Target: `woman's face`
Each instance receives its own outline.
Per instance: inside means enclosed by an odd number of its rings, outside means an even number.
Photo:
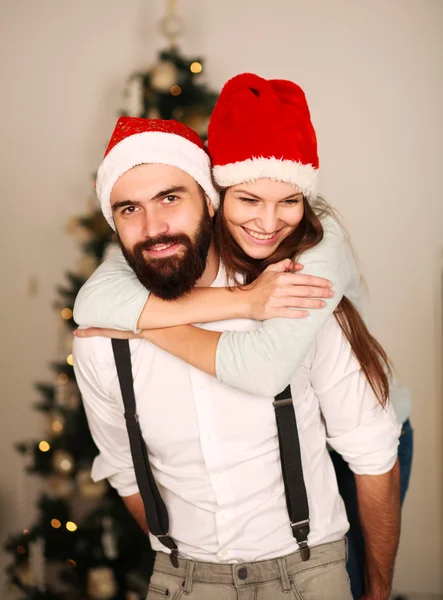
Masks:
[[[302,219],[304,212],[303,195],[297,188],[287,183],[275,181],[268,179],[259,179],[252,183],[242,183],[231,187],[226,190],[223,207],[223,212],[228,230],[245,253],[254,259],[266,259],[274,253],[282,241],[295,230]]]

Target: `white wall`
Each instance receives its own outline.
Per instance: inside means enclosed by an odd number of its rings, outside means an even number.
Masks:
[[[310,0],[225,0],[221,2],[182,0],[181,9],[187,25],[182,47],[187,54],[206,57],[207,79],[217,88],[230,76],[247,69],[267,77],[291,78],[301,84],[307,93],[319,139],[324,194],[345,216],[371,292],[372,325],[413,394],[416,450],[411,488],[405,505],[402,541],[398,560],[396,589],[428,593],[443,592],[442,358],[442,262],[443,218],[439,171],[442,167],[443,45],[443,3],[439,0]],[[129,72],[151,62],[161,43],[157,27],[164,3],[152,0],[79,0],[70,3],[53,0],[1,0],[0,5],[1,96],[0,103],[2,270],[2,333],[1,373],[3,393],[3,415],[1,423],[0,524],[2,534],[27,524],[32,505],[31,485],[23,481],[20,459],[11,448],[14,441],[43,432],[43,421],[30,407],[36,396],[31,384],[51,376],[47,364],[60,355],[58,321],[50,306],[56,296],[54,288],[79,256],[75,243],[65,233],[67,217],[84,211],[91,189],[91,174],[99,162],[121,102],[121,89]],[[38,295],[28,296],[28,283],[33,276],[40,282]]]

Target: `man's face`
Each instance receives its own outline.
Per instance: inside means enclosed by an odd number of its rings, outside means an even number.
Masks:
[[[168,300],[177,299],[191,290],[202,275],[205,269],[207,255],[212,237],[212,217],[214,213],[213,207],[193,178],[176,167],[157,164],[139,165],[128,171],[119,178],[113,188],[111,195],[111,204],[114,220],[122,249],[126,259],[143,285],[157,296]]]

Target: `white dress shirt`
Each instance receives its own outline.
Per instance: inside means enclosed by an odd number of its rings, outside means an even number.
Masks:
[[[197,560],[226,563],[263,560],[297,551],[299,547],[292,535],[285,500],[272,398],[257,396],[228,386],[143,340],[130,340],[138,417],[153,471],[170,516],[170,534],[177,544],[181,556]],[[311,546],[341,539],[348,529],[345,507],[340,496],[327,444],[339,452],[357,474],[381,474],[391,469],[396,461],[399,427],[392,408],[381,409],[335,318],[330,317],[291,384],[299,432],[303,470],[310,510],[311,530],[308,541]],[[103,338],[76,338],[74,342],[74,365],[92,435],[99,450],[93,465],[92,476],[95,481],[107,478],[123,497],[138,492],[123,412],[123,405],[110,340]],[[204,325],[206,329],[240,331],[258,327],[256,322],[245,320],[233,320]],[[151,536],[152,548],[164,551],[164,546]],[[225,276],[221,271],[213,285],[225,285]]]

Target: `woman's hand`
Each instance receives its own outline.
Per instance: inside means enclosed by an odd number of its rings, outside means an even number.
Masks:
[[[331,283],[328,279],[298,273],[304,267],[288,258],[268,267],[254,282],[235,292],[249,295],[250,313],[249,318],[260,321],[275,317],[292,318],[303,318],[309,315],[306,309],[316,309],[324,307],[326,303],[321,298],[330,298],[335,294],[331,289]]]

